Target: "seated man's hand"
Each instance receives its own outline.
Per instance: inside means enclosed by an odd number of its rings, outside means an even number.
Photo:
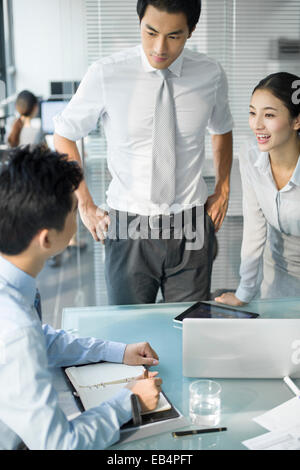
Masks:
[[[158,403],[161,390],[162,379],[154,376],[158,373],[157,372],[149,373],[149,379],[142,379],[129,383],[127,386],[134,394],[138,396],[141,406],[142,412],[151,411],[155,409]]]
[[[144,379],[153,378],[157,376],[159,372],[157,371],[155,371],[151,372],[146,369],[145,369],[144,373],[136,378],[136,380],[142,380]]]
[[[158,356],[156,353],[146,341],[142,343],[128,344],[125,350],[123,359],[123,363],[129,365],[143,365],[152,366],[158,364]]]
[[[246,303],[237,298],[233,292],[225,292],[227,293],[224,293],[220,296],[215,298],[214,300],[217,302],[225,304],[232,306],[242,306],[246,304]]]

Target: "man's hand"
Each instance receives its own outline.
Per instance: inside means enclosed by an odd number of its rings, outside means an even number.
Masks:
[[[107,212],[97,207],[94,203],[85,181],[83,180],[80,184],[76,192],[78,200],[78,207],[82,221],[92,235],[95,241],[101,241],[104,245],[104,242],[110,221]],[[59,152],[67,155],[70,161],[76,161],[81,167],[82,165],[81,158],[75,141],[70,140],[57,134],[54,134],[54,141],[55,149]]]
[[[92,235],[95,241],[101,241],[102,244],[104,244],[108,227],[110,223],[110,219],[107,212],[101,209],[92,202],[86,204],[79,204],[79,210],[82,221]]]
[[[142,379],[129,383],[127,386],[134,394],[138,396],[141,406],[142,412],[151,411],[155,409],[158,403],[159,397],[161,390],[162,379],[157,377],[153,377],[158,373],[154,372],[154,373],[149,372],[149,379]]]
[[[216,233],[220,229],[226,214],[228,206],[229,200],[229,193],[222,194],[220,193],[214,193],[213,195],[209,196],[206,203],[205,208],[208,214],[212,220],[214,224]]]
[[[156,353],[146,341],[142,343],[130,344],[127,345],[125,350],[123,359],[123,363],[129,365],[145,365],[152,366],[158,364],[158,356]]]
[[[228,293],[224,293],[220,296],[215,298],[214,300],[217,302],[225,304],[232,306],[242,306],[246,304],[247,303],[243,302],[237,298],[233,292],[226,292]]]

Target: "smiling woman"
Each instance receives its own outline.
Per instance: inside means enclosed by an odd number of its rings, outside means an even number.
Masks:
[[[243,187],[243,205],[244,227],[240,269],[241,281],[235,294],[230,292],[216,298],[217,301],[231,305],[241,305],[250,301],[260,289],[261,298],[270,298],[294,296],[300,295],[300,161],[300,103],[295,98],[295,85],[300,82],[298,76],[282,72],[271,75],[260,81],[253,91],[250,105],[249,124],[257,140],[240,153],[240,165]],[[261,264],[263,260],[263,272],[261,277]]]

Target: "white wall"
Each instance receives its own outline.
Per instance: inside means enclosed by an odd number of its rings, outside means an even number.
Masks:
[[[81,80],[87,68],[85,5],[84,0],[13,0],[14,39],[16,70],[16,80],[17,92],[27,88],[37,95],[47,97],[50,92],[50,81],[56,81]]]

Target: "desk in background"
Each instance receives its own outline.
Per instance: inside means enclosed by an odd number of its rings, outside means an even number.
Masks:
[[[63,310],[62,319],[62,328],[80,337],[92,336],[108,340],[129,343],[148,341],[159,355],[160,364],[152,370],[158,370],[160,375],[163,379],[163,390],[173,403],[187,418],[189,413],[189,384],[195,380],[183,377],[182,372],[182,329],[174,326],[173,318],[194,303],[191,303],[155,304],[123,306],[112,306],[77,308],[68,308]],[[240,442],[264,433],[264,429],[251,419],[294,397],[282,380],[270,379],[265,380],[241,379],[215,379],[222,385],[222,393],[221,400],[222,406],[220,426],[226,426],[229,430],[225,432],[175,439],[168,433],[125,444],[115,444],[112,449],[129,450],[184,450],[219,449],[246,449]],[[267,300],[253,301],[242,309],[258,313],[263,318],[300,318],[300,297],[287,300],[280,299],[271,301]],[[300,380],[295,382],[300,386]]]

